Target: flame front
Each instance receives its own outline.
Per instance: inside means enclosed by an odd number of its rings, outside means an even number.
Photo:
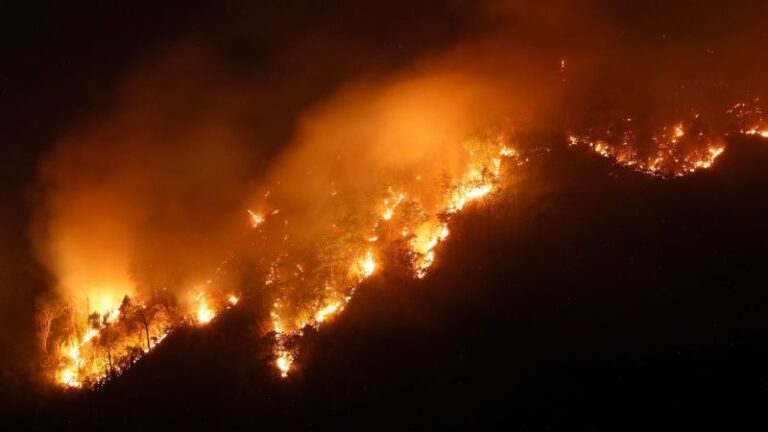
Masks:
[[[215,316],[215,312],[209,307],[203,293],[199,293],[197,301],[199,305],[196,313],[196,317],[198,324],[204,325],[209,323]]]
[[[274,236],[273,260],[266,270],[265,287],[277,296],[270,313],[274,338],[274,361],[280,377],[286,377],[296,368],[297,342],[305,328],[325,325],[344,309],[362,283],[386,270],[385,264],[404,259],[414,277],[424,279],[437,261],[437,248],[449,237],[451,220],[460,213],[484,202],[505,186],[505,167],[512,169],[520,164],[519,153],[512,148],[510,132],[496,132],[465,141],[464,167],[456,178],[435,179],[432,185],[420,174],[401,183],[382,184],[380,198],[361,203],[356,209],[358,217],[349,222],[329,221],[330,238],[317,245],[317,249],[301,250],[288,246],[292,235],[286,228],[292,226],[288,219],[265,224],[261,231]],[[343,200],[345,196],[336,183],[332,183],[332,200]],[[277,192],[278,186],[269,189]],[[507,161],[519,162],[510,165]],[[280,203],[271,203],[278,208]]]
[[[361,284],[386,270],[386,265],[403,257],[415,279],[425,278],[437,261],[440,244],[449,238],[451,221],[460,213],[486,204],[499,192],[511,186],[509,173],[528,159],[512,147],[510,132],[465,142],[465,166],[455,177],[443,179],[426,188],[428,180],[419,174],[409,181],[381,185],[381,195],[356,207],[355,219],[331,222],[328,236],[313,249],[304,250],[291,243],[293,236],[288,217],[277,219],[280,209],[271,210],[269,219],[248,209],[251,225],[268,238],[266,253],[272,257],[265,269],[264,288],[276,296],[270,312],[273,339],[274,364],[280,377],[285,379],[297,368],[297,342],[306,328],[324,326],[343,311]],[[212,322],[218,314],[240,302],[239,295],[211,290],[210,282],[190,288],[191,297],[186,306],[163,307],[149,299],[124,297],[123,304],[113,301],[100,301],[98,312],[72,307],[73,320],[87,325],[75,325],[56,351],[53,376],[60,385],[76,388],[97,386],[120,374],[143,355],[151,351],[176,328],[183,325],[204,326]],[[649,156],[641,157],[632,131],[625,131],[618,142],[610,143],[598,135],[569,137],[570,145],[586,145],[601,156],[611,158],[619,164],[653,176],[676,177],[711,167],[726,149],[720,140],[709,137],[685,122],[677,122],[661,131],[653,140],[656,146]],[[142,332],[129,333],[124,330],[130,321],[144,323]],[[768,136],[756,126],[740,131],[746,135]],[[331,200],[345,197],[336,185],[332,185]],[[150,308],[163,313],[149,313]]]
[[[275,364],[279,371],[281,377],[286,378],[290,371],[294,360],[291,354],[287,352],[277,352],[277,358]]]
[[[211,295],[198,290],[190,304],[188,313],[183,308],[156,304],[149,306],[144,302],[125,296],[120,304],[115,304],[101,312],[78,312],[79,306],[75,303],[67,309],[72,327],[52,356],[52,376],[56,383],[69,388],[93,388],[101,385],[111,378],[118,376],[144,355],[155,349],[175,329],[181,326],[201,326],[209,324],[222,310],[235,306],[240,298],[234,294],[229,294],[214,302],[209,299]]]
[[[255,256],[251,270],[263,284],[245,287],[268,297],[274,364],[280,377],[287,377],[301,365],[297,341],[306,329],[326,326],[342,313],[358,290],[374,277],[402,270],[417,279],[425,278],[440,261],[440,250],[461,214],[485,207],[504,191],[514,188],[515,171],[535,154],[516,138],[514,127],[486,128],[486,121],[463,124],[464,117],[471,117],[476,81],[431,76],[411,82],[394,83],[379,93],[346,96],[371,109],[355,118],[357,110],[322,108],[318,118],[305,119],[309,129],[300,131],[295,149],[276,162],[252,200],[238,203],[234,219],[247,242],[236,252]],[[166,298],[162,284],[149,290],[127,276],[134,256],[121,249],[114,251],[120,263],[82,275],[95,255],[85,240],[82,249],[90,253],[73,258],[64,253],[73,234],[66,230],[55,251],[61,257],[62,284],[87,294],[81,298],[65,298],[57,317],[56,343],[48,360],[51,378],[66,387],[93,388],[120,374],[181,326],[210,326],[223,311],[241,303],[241,297],[212,279],[193,284],[180,283],[173,298]],[[714,131],[696,114],[668,118],[663,127],[642,128],[627,115],[619,122],[574,129],[568,138],[570,146],[582,146],[623,166],[654,177],[673,178],[711,168],[726,150],[724,134]],[[745,135],[768,138],[768,124],[750,102],[737,104],[729,111],[739,124],[730,130]],[[130,233],[113,227],[100,218],[97,233],[111,244],[129,243]],[[82,207],[122,208],[108,195]],[[68,217],[80,224],[81,211]],[[155,215],[139,215],[137,225]],[[375,118],[370,129],[367,116]],[[251,229],[241,229],[246,220]],[[560,72],[566,74],[565,59]]]
[[[627,117],[621,123],[605,129],[592,129],[581,135],[571,135],[568,140],[571,146],[585,145],[601,156],[615,160],[618,164],[652,176],[665,177],[678,177],[712,167],[715,160],[723,154],[725,147],[723,139],[708,131],[697,114],[690,118],[663,128],[650,138],[649,142],[644,145],[639,140],[638,135],[632,128],[632,119]],[[642,154],[639,149],[646,149]]]

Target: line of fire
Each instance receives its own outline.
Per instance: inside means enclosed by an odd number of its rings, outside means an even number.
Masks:
[[[427,178],[420,175],[395,183],[381,184],[379,196],[353,207],[356,213],[338,212],[345,217],[329,221],[324,238],[319,244],[299,247],[292,241],[290,214],[281,210],[278,196],[268,186],[258,207],[245,209],[243,217],[268,247],[260,251],[264,255],[263,284],[258,288],[272,293],[273,300],[268,331],[273,337],[274,366],[280,377],[287,378],[293,369],[303,331],[308,327],[318,328],[342,312],[359,287],[388,264],[419,279],[426,277],[438,258],[440,244],[450,238],[451,219],[468,207],[483,206],[504,190],[515,187],[515,177],[535,152],[530,154],[516,146],[514,127],[485,130],[462,141],[465,164],[458,177]],[[96,388],[115,378],[161,343],[177,328],[206,326],[220,314],[237,305],[242,294],[220,290],[216,283],[218,273],[227,270],[225,261],[211,278],[189,288],[185,299],[178,301],[159,296],[147,298],[109,289],[99,298],[60,298],[45,304],[37,311],[40,349],[51,381],[66,388]],[[726,149],[725,138],[731,134],[768,137],[760,110],[752,103],[738,103],[726,111],[734,118],[734,127],[720,137],[707,129],[707,124],[695,114],[664,127],[650,138],[651,145],[640,146],[629,116],[603,129],[592,128],[566,135],[568,146],[584,147],[622,167],[663,179],[674,179],[711,167]],[[332,206],[349,205],[330,182],[325,199]],[[291,294],[301,290],[301,297]]]

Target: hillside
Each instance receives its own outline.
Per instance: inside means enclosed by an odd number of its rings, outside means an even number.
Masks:
[[[22,412],[23,427],[40,430],[280,429],[420,429],[424,426],[471,426],[480,421],[496,421],[515,429],[578,428],[614,430],[673,423],[689,425],[757,418],[765,399],[768,297],[765,293],[763,251],[768,235],[765,222],[768,150],[763,141],[735,141],[713,170],[669,182],[613,167],[607,160],[562,146],[530,163],[518,191],[510,193],[492,210],[471,211],[460,219],[439,255],[437,270],[422,282],[384,273],[364,285],[343,314],[317,332],[307,331],[297,372],[286,379],[279,378],[271,364],[268,338],[261,337],[257,323],[264,310],[257,293],[246,298],[242,305],[204,328],[179,332],[119,378],[93,393],[49,394]]]

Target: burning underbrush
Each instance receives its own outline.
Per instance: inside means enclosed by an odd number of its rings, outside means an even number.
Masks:
[[[252,266],[262,283],[250,288],[270,302],[269,321],[261,333],[273,337],[273,363],[279,375],[286,378],[296,367],[302,335],[309,328],[317,329],[343,311],[362,283],[384,270],[418,279],[425,278],[436,261],[441,244],[450,238],[453,219],[468,208],[486,207],[503,192],[514,191],[526,162],[551,148],[535,148],[511,127],[487,129],[462,141],[460,169],[431,176],[414,173],[378,177],[375,187],[368,185],[363,193],[349,188],[347,183],[327,181],[321,208],[310,209],[297,195],[293,185],[275,181],[242,216],[250,222]],[[39,329],[50,380],[67,387],[94,388],[119,375],[178,328],[205,326],[220,313],[238,304],[240,295],[224,289],[214,279],[185,291],[182,297],[157,292],[150,296],[125,294],[120,302],[96,308],[86,298],[49,303],[39,311]],[[615,159],[619,164],[653,176],[678,177],[711,167],[725,147],[724,138],[715,138],[696,118],[663,129],[652,140],[655,150],[648,156],[642,154],[632,127],[611,128],[579,137],[571,136],[569,145],[587,145],[600,155]],[[295,226],[309,217],[313,219],[311,226]],[[618,138],[620,145],[608,145]],[[367,191],[378,190],[371,196]]]
[[[262,244],[278,247],[260,253],[267,267],[264,286],[277,294],[271,312],[272,329],[275,337],[275,364],[284,378],[293,367],[297,344],[296,340],[306,327],[319,327],[344,309],[361,283],[386,268],[421,279],[425,277],[434,263],[439,245],[449,238],[451,219],[467,207],[486,202],[511,182],[508,173],[522,163],[521,155],[512,146],[510,134],[500,131],[494,131],[465,140],[466,168],[458,177],[431,178],[419,175],[401,182],[382,182],[377,196],[351,203],[345,200],[344,194],[329,183],[328,200],[340,206],[329,211],[326,229],[316,242],[298,243],[293,240],[290,219],[281,212],[269,217],[255,228],[264,240]],[[279,193],[266,193],[262,206],[280,208],[279,204],[267,204],[279,200]],[[437,196],[424,195],[425,185],[433,183],[430,189],[439,191]]]
[[[444,169],[440,176],[415,175],[411,178],[381,182],[378,195],[364,197],[340,190],[329,184],[323,222],[313,221],[311,237],[294,227],[292,222],[306,218],[281,197],[279,185],[265,192],[261,201],[243,215],[249,219],[257,250],[256,273],[263,275],[263,285],[254,288],[272,299],[270,331],[274,338],[274,362],[283,378],[292,370],[298,347],[298,339],[306,327],[319,327],[342,311],[362,283],[386,267],[423,279],[435,262],[439,245],[449,237],[452,218],[467,208],[487,202],[512,182],[509,174],[524,162],[522,154],[513,147],[513,133],[508,129],[493,129],[472,136],[461,144],[463,169],[453,178]],[[225,262],[217,270],[217,277],[185,291],[150,291],[150,295],[125,292],[118,303],[105,300],[95,307],[87,296],[56,300],[43,305],[38,312],[41,349],[46,353],[46,372],[54,382],[67,387],[94,388],[119,375],[158,345],[176,328],[207,325],[218,314],[238,303],[239,296],[218,286],[218,273],[227,266]]]
[[[506,174],[521,175],[516,188],[499,189],[498,206],[489,201],[473,201],[450,219],[450,237],[437,248],[436,262],[424,280],[402,273],[386,261],[358,289],[342,314],[330,314],[318,329],[305,326],[302,337],[287,342],[286,348],[295,354],[285,383],[273,369],[276,358],[269,353],[270,333],[256,339],[246,330],[253,321],[248,297],[214,323],[210,331],[178,332],[164,341],[165,346],[99,393],[65,398],[80,401],[55,420],[68,419],[75,424],[100,424],[138,405],[143,415],[131,415],[125,423],[138,427],[149,417],[156,426],[179,425],[178,409],[200,406],[182,419],[183,424],[257,424],[266,427],[300,427],[309,423],[358,424],[357,418],[380,414],[382,401],[396,400],[383,408],[391,416],[408,413],[441,415],[448,405],[462,417],[479,395],[516,388],[528,399],[541,384],[542,363],[549,372],[562,368],[562,359],[574,357],[592,366],[643,350],[669,350],[668,341],[688,340],[692,332],[706,339],[712,318],[731,325],[744,322],[732,316],[733,304],[723,298],[723,283],[732,283],[734,265],[741,265],[746,255],[730,254],[744,247],[742,234],[760,226],[758,215],[743,212],[751,206],[742,198],[758,191],[760,183],[752,185],[750,194],[731,196],[737,182],[721,188],[711,186],[730,183],[731,170],[744,170],[737,141],[728,143],[735,147],[716,162],[718,168],[671,182],[629,171],[612,178],[610,164],[588,153],[574,158],[574,149],[560,145]],[[673,371],[660,372],[648,386],[666,385],[691,364],[686,361]],[[750,214],[748,224],[723,224],[734,203],[739,214]],[[745,307],[759,295],[756,288],[739,303]],[[633,378],[646,383],[649,378],[644,366]],[[626,380],[596,375],[614,385],[626,385]],[[427,408],[417,402],[430,396],[438,401]],[[351,419],[334,411],[340,407],[357,414]],[[681,307],[695,318],[678,319]],[[744,312],[759,322],[759,310]],[[744,139],[760,151],[764,143]],[[759,171],[759,163],[753,164],[749,180]],[[671,218],[675,223],[659,224],[660,218]],[[760,273],[757,260],[748,271]],[[730,252],[720,256],[710,253],[718,249]],[[751,287],[745,275],[737,277]],[[298,402],[310,408],[296,410]]]
[[[758,101],[738,104],[716,116],[691,114],[649,119],[612,110],[610,115],[586,115],[576,127],[551,126],[556,97],[548,84],[532,90],[508,76],[509,64],[466,61],[470,54],[460,53],[386,77],[369,77],[340,88],[337,94],[302,115],[290,140],[255,176],[244,163],[249,135],[221,119],[243,108],[222,103],[224,114],[211,115],[207,106],[183,119],[155,119],[154,97],[131,95],[124,111],[90,131],[66,140],[43,167],[46,190],[41,255],[56,279],[57,295],[38,309],[38,330],[46,378],[65,387],[94,388],[119,375],[178,328],[205,326],[226,309],[236,306],[241,296],[258,295],[269,305],[260,334],[273,338],[272,362],[282,378],[296,369],[301,336],[308,329],[318,329],[343,311],[362,284],[385,270],[423,280],[438,263],[441,245],[449,239],[456,216],[473,208],[488,208],[503,192],[516,191],[526,163],[551,150],[558,141],[584,147],[640,173],[663,178],[681,177],[712,167],[725,151],[729,133],[768,137]],[[549,139],[545,145],[533,145],[526,136],[533,129],[546,129]],[[548,66],[566,82],[566,61]],[[163,112],[183,112],[175,96]],[[524,106],[525,95],[541,102]]]
[[[568,136],[569,146],[585,146],[601,156],[614,160],[616,164],[650,175],[666,178],[681,177],[703,169],[710,168],[726,149],[726,139],[730,136],[741,135],[768,138],[768,133],[759,98],[749,102],[740,102],[725,111],[714,121],[703,118],[700,114],[694,113],[676,122],[660,127],[650,127],[633,119],[631,115],[593,120],[585,127],[575,128],[575,132]]]
[[[206,325],[220,312],[237,304],[239,298],[233,294],[214,300],[205,291],[198,291],[186,308],[162,299],[152,299],[146,302],[126,296],[117,307],[101,312],[90,309],[87,299],[79,302],[48,304],[38,312],[41,337],[45,337],[43,349],[51,351],[46,360],[51,379],[62,386],[78,388],[94,388],[120,375],[143,356],[153,350],[174,330],[181,327]]]
[[[725,144],[722,137],[714,135],[696,118],[664,127],[650,137],[642,137],[632,127],[632,119],[628,117],[615,125],[599,130],[590,130],[584,134],[570,135],[569,142],[572,146],[582,145],[587,146],[601,156],[615,160],[617,164],[654,176],[669,177],[677,177],[692,173],[700,169],[709,168],[725,149]]]

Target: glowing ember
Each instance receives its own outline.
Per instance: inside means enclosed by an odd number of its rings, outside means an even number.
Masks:
[[[713,164],[716,158],[717,158],[725,151],[725,147],[719,146],[717,147],[709,147],[707,150],[707,154],[700,159],[694,161],[694,169],[703,168],[710,168]]]
[[[206,324],[210,322],[215,316],[212,310],[210,310],[206,305],[202,305],[198,311],[197,315],[197,319],[200,324]]]
[[[68,368],[61,371],[59,375],[59,383],[60,383],[66,386],[78,388],[82,386],[82,383],[77,379],[77,375],[76,368]]]
[[[113,323],[119,318],[120,314],[120,313],[119,309],[116,309],[109,312],[106,317],[106,321],[109,323]]]
[[[196,313],[196,319],[198,323],[203,325],[208,323],[215,317],[215,313],[208,305],[206,301],[203,293],[200,293],[197,299],[199,304]]]
[[[759,136],[763,138],[768,138],[768,130],[762,130],[752,129],[750,130],[745,132],[745,134],[750,135],[755,135]]]
[[[279,354],[275,362],[276,366],[280,372],[281,377],[286,378],[290,372],[293,362],[293,358],[289,353],[285,352],[280,354]]]
[[[685,132],[682,124],[678,124],[680,125],[675,126],[674,131],[674,136],[677,140],[677,138],[681,138],[685,136]]]
[[[341,304],[339,303],[333,303],[324,307],[317,312],[315,316],[315,320],[320,323],[324,322],[326,319],[340,310]]]
[[[451,198],[451,204],[448,211],[457,212],[463,209],[468,202],[481,198],[491,192],[494,187],[490,184],[484,184],[467,188],[462,188],[456,191]]]
[[[250,216],[251,225],[254,229],[258,227],[265,221],[265,217],[263,215],[256,213],[251,210],[248,210],[249,218]]]
[[[370,277],[374,273],[376,269],[376,264],[372,250],[368,250],[364,257],[362,257],[358,260],[356,264],[360,277],[363,279]]]
[[[82,343],[87,343],[99,334],[97,330],[92,328],[89,328],[83,338]]]
[[[217,315],[219,308],[231,307],[239,303],[239,298],[232,293],[212,303],[203,292],[198,292],[194,297],[190,320],[180,312],[161,305],[148,306],[145,302],[132,300],[126,295],[118,308],[114,304],[103,313],[95,312],[90,314],[86,308],[77,316],[78,306],[72,306],[67,309],[71,313],[70,318],[75,324],[55,353],[55,370],[51,371],[51,376],[54,381],[62,386],[70,388],[94,388],[119,375],[138,360],[143,355],[157,347],[177,325],[206,325]],[[137,327],[140,331],[128,331]]]
[[[768,138],[768,127],[766,127],[766,121],[759,97],[750,101],[737,103],[725,112],[734,117],[740,126],[736,128],[738,133],[749,136],[755,136],[763,138]]]
[[[567,166],[554,144],[564,138],[604,166],[612,164],[633,170],[629,184],[655,184],[658,180],[638,181],[641,174],[666,179],[698,173],[706,181],[727,156],[737,164],[751,152],[725,154],[727,133],[753,136],[749,144],[768,136],[768,122],[751,87],[762,88],[759,24],[737,19],[746,7],[722,16],[696,2],[657,13],[629,13],[642,8],[597,4],[576,8],[528,8],[485,2],[448,2],[462,6],[422,12],[395,24],[404,42],[414,36],[405,50],[383,46],[371,53],[366,47],[378,39],[337,31],[315,44],[298,23],[294,31],[258,32],[260,49],[252,50],[251,17],[235,17],[235,28],[203,33],[228,35],[221,46],[219,37],[180,49],[136,50],[172,54],[151,56],[131,70],[99,110],[50,135],[56,142],[27,151],[25,160],[40,159],[40,183],[31,188],[45,197],[33,225],[40,256],[55,282],[56,304],[40,311],[38,349],[46,380],[64,387],[93,389],[120,375],[179,328],[200,328],[211,339],[225,310],[252,306],[252,313],[263,313],[260,334],[273,339],[271,358],[283,378],[302,366],[298,340],[354,308],[353,295],[399,273],[421,280],[473,251],[457,248],[450,260],[442,254],[450,236],[470,241],[477,232],[465,220],[473,216],[527,224],[529,214],[499,211],[493,200],[525,205],[540,196],[549,202],[563,192],[556,182],[582,175],[580,166]],[[216,260],[234,254],[234,274],[219,278]],[[550,149],[556,151],[527,175],[519,166]],[[182,69],[189,74],[168,86],[159,85]],[[323,8],[324,23],[342,20],[349,14],[337,16]],[[565,167],[551,179],[535,177]],[[654,19],[635,28],[634,22],[649,15]],[[700,34],[690,27],[699,22],[708,30]],[[441,31],[455,20],[456,31]],[[592,184],[592,172],[579,179]],[[314,43],[301,51],[304,40]]]

